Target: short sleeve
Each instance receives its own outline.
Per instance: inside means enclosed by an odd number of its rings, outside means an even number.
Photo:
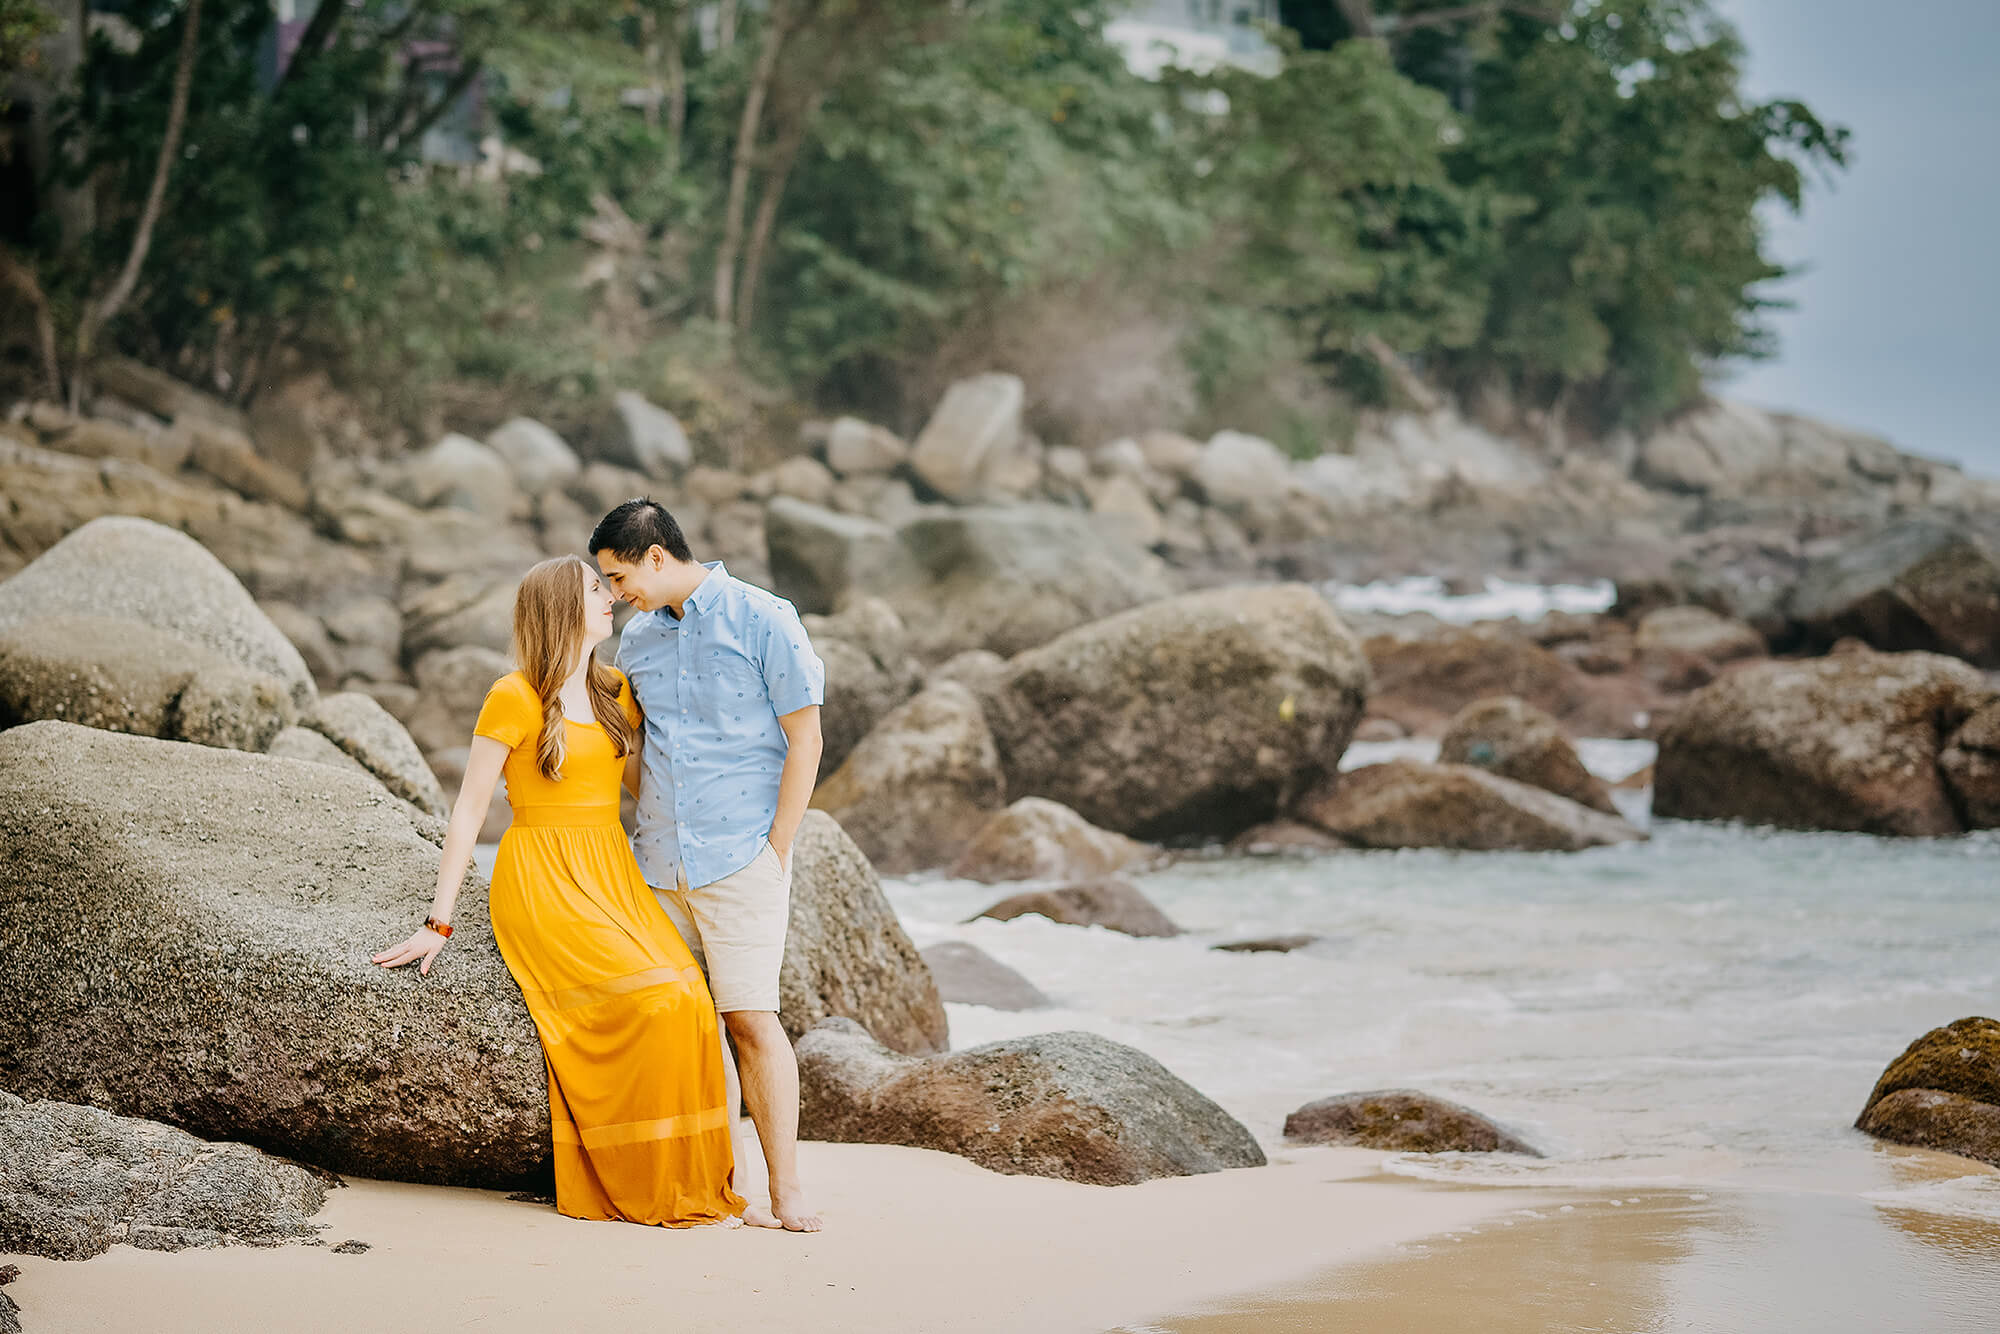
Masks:
[[[620,708],[628,723],[636,729],[643,725],[643,715],[629,681],[622,671],[617,671],[617,697]]]
[[[792,604],[779,599],[776,606],[760,619],[762,629],[761,666],[768,695],[775,713],[780,717],[811,705],[823,705],[825,698],[825,677],[823,664],[811,645],[805,630]]]
[[[539,712],[532,699],[532,689],[517,675],[511,674],[495,682],[486,695],[474,729],[475,735],[496,739],[512,750],[536,729],[540,723]]]

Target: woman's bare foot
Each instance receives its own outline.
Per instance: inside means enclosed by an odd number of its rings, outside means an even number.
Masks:
[[[747,1226],[777,1229],[785,1226],[773,1212],[759,1205],[749,1203],[740,1219],[740,1223]]]
[[[788,1230],[798,1232],[816,1232],[824,1228],[823,1218],[806,1205],[802,1191],[796,1186],[781,1190],[774,1182],[771,1194],[773,1211],[782,1226]]]

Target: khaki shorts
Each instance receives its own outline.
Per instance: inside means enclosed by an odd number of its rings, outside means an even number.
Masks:
[[[717,1012],[778,1011],[780,974],[789,919],[790,871],[767,841],[750,863],[723,879],[690,891],[683,880],[672,890],[653,887],[653,892],[707,976]]]

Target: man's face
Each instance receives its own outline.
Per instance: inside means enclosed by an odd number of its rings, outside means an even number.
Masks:
[[[599,551],[595,556],[598,567],[613,595],[642,611],[650,611],[663,604],[664,599],[658,586],[666,567],[664,550],[656,545],[647,550],[637,561],[626,562],[610,549]]]

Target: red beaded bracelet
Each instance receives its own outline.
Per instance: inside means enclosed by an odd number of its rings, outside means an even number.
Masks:
[[[427,917],[424,923],[425,927],[448,939],[452,933],[452,926],[448,923],[439,922],[433,917]]]

